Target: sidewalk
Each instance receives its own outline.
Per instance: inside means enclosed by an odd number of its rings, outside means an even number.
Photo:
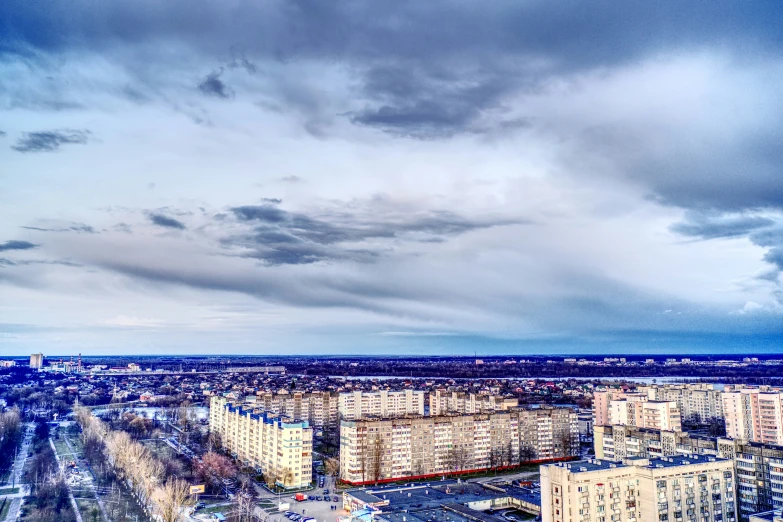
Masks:
[[[11,498],[12,500],[8,511],[5,520],[0,522],[13,522],[17,520],[25,497],[29,494],[29,486],[20,484],[23,472],[33,435],[34,429],[34,424],[28,423],[21,447],[14,464],[12,472],[9,476],[8,482],[2,486],[3,488],[10,487],[14,484],[19,487],[19,493],[6,496],[6,498]]]
[[[84,522],[75,499],[72,492],[70,485],[68,485],[68,489],[69,499],[76,518],[77,522]],[[49,441],[51,447],[54,453],[59,467],[60,465],[60,457],[57,452],[57,450],[52,438],[50,436]]]

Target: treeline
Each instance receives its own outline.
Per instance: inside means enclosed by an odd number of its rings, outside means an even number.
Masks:
[[[12,409],[0,414],[0,470],[6,470],[13,465],[16,448],[21,438],[22,430],[21,416],[17,409]]]
[[[108,466],[118,479],[125,483],[142,506],[149,512],[158,517],[163,522],[176,522],[181,519],[183,510],[195,503],[189,492],[189,483],[176,477],[166,477],[163,464],[153,456],[147,447],[135,440],[126,432],[113,430],[105,423],[96,417],[86,408],[75,408],[75,416],[82,429],[82,437],[85,456],[94,467],[103,467]]]

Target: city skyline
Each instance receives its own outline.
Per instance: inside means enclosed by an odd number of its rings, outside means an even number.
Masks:
[[[199,10],[180,0],[167,2],[101,3],[85,0],[64,6],[54,2],[7,2],[0,17],[0,293],[0,352],[5,356],[99,354],[412,354],[499,355],[779,353],[783,342],[783,185],[781,143],[783,40],[779,3],[683,3],[670,10],[640,2],[555,6],[543,3],[331,4],[199,2]]]

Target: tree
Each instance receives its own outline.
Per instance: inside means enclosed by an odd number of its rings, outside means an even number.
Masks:
[[[281,483],[282,483],[284,487],[290,486],[292,483],[294,478],[294,474],[291,468],[285,467],[280,473],[279,479]]]
[[[324,459],[324,463],[325,473],[329,476],[338,477],[340,472],[340,464],[339,459],[335,458],[327,457]]]
[[[174,478],[170,478],[163,486],[157,489],[156,494],[156,498],[157,510],[162,522],[178,522],[182,517],[182,509],[193,505],[195,501],[189,492],[189,485],[186,481]]]
[[[237,467],[231,459],[223,455],[213,452],[207,452],[194,467],[194,472],[196,476],[213,486],[217,486],[221,485],[224,479],[234,479],[238,472]]]
[[[537,452],[535,448],[528,444],[524,443],[520,448],[519,453],[519,459],[520,463],[528,462],[533,460],[537,458]]]

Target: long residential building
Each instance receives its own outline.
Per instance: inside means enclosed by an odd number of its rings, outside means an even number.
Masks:
[[[382,418],[409,415],[424,415],[425,409],[425,391],[405,389],[397,391],[382,390],[374,391],[357,391],[340,393],[338,407],[340,415],[343,419],[355,420],[370,417]]]
[[[725,418],[727,436],[738,439],[771,444],[783,445],[783,391],[773,389],[755,388],[746,388],[723,393],[723,406]]]
[[[622,461],[590,460],[546,465],[541,467],[541,522],[733,522],[737,519],[734,464],[730,459],[690,455],[651,459],[633,458]]]
[[[738,505],[740,516],[743,520],[748,518],[751,514],[773,509],[783,509],[783,446],[751,442],[723,437],[712,437],[685,433],[636,428],[627,426],[596,426],[594,437],[596,458],[618,460],[636,457],[649,458],[696,454],[732,459],[736,468]]]
[[[288,489],[298,489],[310,486],[312,479],[312,444],[313,432],[308,422],[271,414],[258,409],[231,403],[225,397],[213,396],[210,400],[210,410],[209,425],[210,432],[220,435],[223,445],[233,456],[244,464],[258,469],[267,477],[271,476],[277,483]]]
[[[337,427],[338,419],[338,395],[326,391],[302,392],[289,392],[285,391],[274,393],[270,391],[257,392],[255,396],[255,407],[265,411],[307,421],[314,427],[322,428]]]
[[[340,476],[343,481],[354,485],[389,482],[408,478],[433,477],[471,472],[480,470],[516,466],[523,462],[569,458],[578,453],[579,444],[577,415],[571,408],[540,408],[536,409],[520,409],[480,414],[463,414],[341,421],[340,438]]]
[[[707,383],[689,383],[681,384],[659,384],[640,387],[638,391],[647,394],[650,400],[661,401],[672,401],[677,404],[683,421],[693,424],[706,423],[724,417],[722,395],[723,391],[722,387]]]
[[[460,391],[437,389],[429,394],[429,411],[430,415],[439,415],[451,413],[481,413],[495,411],[502,411],[518,407],[518,399],[514,397],[507,397],[503,396],[471,393]]]

